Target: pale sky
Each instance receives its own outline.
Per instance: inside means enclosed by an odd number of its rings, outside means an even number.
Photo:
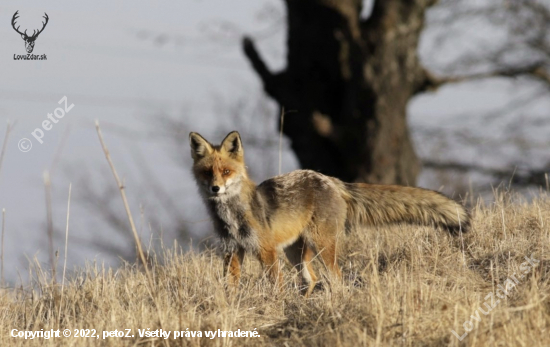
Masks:
[[[25,275],[29,257],[47,260],[46,214],[43,171],[51,170],[54,226],[56,230],[55,249],[63,249],[68,184],[73,186],[68,263],[82,265],[85,260],[116,262],[116,256],[94,246],[93,242],[125,246],[128,239],[120,237],[98,212],[85,203],[89,193],[109,197],[105,203],[114,214],[125,220],[120,198],[97,139],[93,121],[98,118],[119,174],[124,179],[133,214],[145,240],[152,230],[156,238],[162,232],[164,242],[174,242],[176,219],[188,221],[198,240],[212,230],[190,174],[187,133],[196,130],[215,143],[233,129],[242,133],[253,178],[259,181],[278,173],[278,139],[275,104],[263,96],[260,82],[241,53],[239,40],[245,33],[256,38],[260,51],[274,71],[285,65],[285,35],[283,2],[278,0],[96,1],[9,1],[0,4],[0,37],[3,43],[0,58],[0,134],[4,134],[8,119],[13,125],[0,176],[0,208],[6,208],[6,277],[14,282],[18,271]],[[441,88],[438,92],[414,99],[409,106],[409,120],[420,157],[457,158],[466,162],[482,162],[490,166],[503,166],[520,158],[528,162],[550,160],[544,146],[550,126],[545,120],[549,102],[541,100],[522,113],[522,117],[541,117],[542,126],[520,130],[539,146],[528,150],[514,142],[504,140],[511,127],[521,127],[517,112],[481,125],[476,116],[480,109],[491,109],[530,91],[528,86],[518,91],[518,81],[495,79]],[[25,53],[24,42],[11,26],[11,18],[19,10],[18,26],[31,29],[40,27],[44,11],[49,15],[49,22],[36,41],[33,54],[47,54],[47,61],[18,61],[13,56]],[[424,134],[427,128],[440,134],[466,132],[484,137],[492,147],[483,147],[478,144],[442,145]],[[58,101],[65,96],[74,107],[48,131],[44,130],[43,145],[30,135],[59,106]],[[282,172],[298,168],[285,138]],[[423,172],[418,185],[436,189],[440,187],[431,173]],[[148,183],[157,185],[170,196],[171,204],[161,205],[162,194],[153,192]],[[24,154],[17,147],[22,138],[28,138],[34,147]],[[454,45],[437,54],[437,59],[451,59],[456,50]],[[182,128],[162,126],[165,117],[182,121]],[[252,145],[258,138],[268,143],[265,149],[255,149]],[[420,53],[429,51],[429,27]]]

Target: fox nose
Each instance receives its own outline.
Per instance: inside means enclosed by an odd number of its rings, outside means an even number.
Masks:
[[[211,189],[212,192],[215,193],[219,192],[220,188],[219,186],[212,186]]]

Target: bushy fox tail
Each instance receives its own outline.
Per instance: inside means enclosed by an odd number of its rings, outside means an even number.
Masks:
[[[339,183],[343,198],[346,200],[348,209],[347,216],[348,227],[391,224],[400,222],[440,227],[447,230],[452,234],[469,231],[470,225],[470,216],[463,206],[451,199],[435,191],[419,188],[390,185],[376,185],[356,183],[345,183],[340,181]]]

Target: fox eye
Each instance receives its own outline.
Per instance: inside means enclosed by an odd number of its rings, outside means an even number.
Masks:
[[[224,169],[223,171],[223,175],[229,175],[230,174],[230,170],[228,169]]]
[[[209,177],[213,176],[212,175],[212,171],[210,170],[205,170],[204,172],[204,176]]]

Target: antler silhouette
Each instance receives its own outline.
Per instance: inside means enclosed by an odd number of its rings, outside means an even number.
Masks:
[[[17,32],[21,35],[23,35],[27,38],[34,39],[43,31],[47,24],[49,20],[47,13],[42,17],[45,19],[45,23],[44,21],[42,22],[43,26],[42,29],[38,30],[38,33],[35,28],[35,30],[33,30],[33,34],[30,36],[26,35],[27,31],[26,29],[25,32],[21,32],[20,33],[19,28],[21,26],[15,27],[16,23],[16,21],[19,17],[18,15],[18,11],[16,11],[12,18],[12,26],[16,32]]]
[[[42,22],[43,26],[41,30],[39,30],[35,35],[33,30],[33,37],[35,37],[35,38],[43,31],[47,24],[49,19],[48,15],[45,13],[46,14],[42,17],[45,18],[45,22]]]
[[[12,26],[16,32],[17,32],[21,35],[23,35],[27,36],[25,30],[25,33],[23,33],[18,30],[20,26],[19,25],[16,29],[15,27],[16,23],[16,19],[19,18],[18,15],[18,11],[16,11],[12,18]]]
[[[24,31],[26,32],[20,32],[19,29],[20,25],[16,27],[16,21],[19,17],[18,16],[18,11],[16,11],[12,18],[12,26],[17,33],[19,33],[25,42],[25,46],[28,53],[32,53],[34,47],[35,41],[39,34],[43,31],[47,24],[49,20],[47,13],[42,17],[46,20],[42,22],[43,26],[42,29],[38,30],[33,30],[33,34],[30,36],[27,35],[27,30]]]

